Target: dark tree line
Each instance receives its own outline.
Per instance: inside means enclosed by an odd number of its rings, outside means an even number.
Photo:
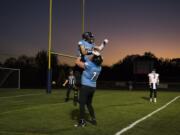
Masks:
[[[134,81],[147,81],[147,73],[142,74],[138,74],[134,73],[134,63],[137,61],[151,61],[152,63],[152,69],[154,68],[160,75],[160,77],[161,81],[168,82],[176,82],[180,81],[180,58],[172,59],[168,59],[158,58],[153,54],[150,52],[145,52],[144,55],[129,55],[111,67],[106,67],[104,73],[103,75],[102,73],[102,78],[108,78],[109,81],[110,80],[116,81],[120,80],[129,81],[129,80]],[[151,71],[150,69],[149,73]],[[107,76],[108,74],[108,77]]]
[[[134,63],[137,61],[150,61],[153,63],[152,68],[155,68],[160,75],[161,82],[162,81],[175,82],[180,81],[180,58],[172,59],[168,59],[158,58],[153,54],[150,52],[146,52],[142,55],[129,55],[124,58],[118,62],[111,66],[103,66],[103,69],[101,74],[99,78],[99,81],[146,81],[147,77],[147,74],[135,74],[134,71]],[[46,87],[47,77],[47,69],[48,65],[47,52],[45,51],[41,51],[37,53],[35,57],[30,57],[23,55],[17,58],[11,57],[7,59],[6,59],[4,63],[0,62],[0,66],[4,67],[15,68],[21,69],[21,84],[22,88],[44,88]],[[65,79],[67,75],[70,68],[75,68],[65,64],[63,65],[58,65],[57,57],[54,55],[52,55],[52,80],[56,81],[57,82],[57,86],[60,87],[62,83]]]
[[[101,77],[102,80],[111,81],[147,81],[147,73],[142,74],[138,74],[134,73],[134,63],[137,61],[151,61],[152,63],[152,69],[154,68],[160,75],[160,77],[161,81],[168,82],[176,82],[180,81],[180,58],[170,59],[157,58],[155,55],[150,52],[146,52],[142,55],[129,55],[124,58],[117,63],[110,67],[104,67],[102,72]]]

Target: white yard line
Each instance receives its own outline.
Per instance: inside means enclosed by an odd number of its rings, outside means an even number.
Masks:
[[[32,106],[33,107],[28,107],[20,109],[10,110],[11,111],[1,112],[0,115],[2,115],[12,113],[14,112],[28,110],[35,109],[46,106],[52,105],[67,104],[66,102],[59,102],[61,103],[57,102],[59,103],[52,103],[40,105]],[[19,95],[15,96],[1,97],[0,98],[4,98],[19,97],[27,96],[36,95],[41,95],[42,93],[38,94],[33,94]],[[96,97],[104,96],[108,95],[109,97],[109,94],[105,94],[103,95],[97,95]]]
[[[33,106],[20,109],[10,110],[11,111],[1,112],[0,115],[2,115],[12,113],[22,111],[28,110],[37,109],[48,106],[52,106],[62,104],[68,104],[65,102],[61,102],[59,103],[54,103],[39,105]]]
[[[30,96],[37,95],[41,95],[43,93],[38,93],[40,94],[25,94],[13,96],[8,96],[0,97],[0,99],[9,98],[19,97]]]
[[[19,132],[13,131],[15,132],[11,131],[4,131],[0,130],[0,133],[5,135],[6,134],[19,135],[26,135],[24,134],[33,135],[47,135],[49,134],[41,133],[37,133],[31,132],[33,133],[29,132]]]
[[[180,98],[180,96],[175,97],[173,100],[172,100],[167,103],[163,106],[154,111],[149,114],[134,122],[128,126],[117,132],[115,135],[121,135],[125,132],[129,130],[141,122],[145,120],[158,112],[164,109],[169,105],[175,101],[179,98]]]

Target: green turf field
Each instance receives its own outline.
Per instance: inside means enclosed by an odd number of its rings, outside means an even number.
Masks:
[[[88,123],[86,128],[76,128],[73,126],[76,122],[77,117],[79,112],[77,107],[73,106],[72,101],[66,103],[64,102],[65,92],[64,90],[59,91],[57,90],[48,95],[42,90],[16,90],[0,89],[0,135],[113,135],[117,132],[126,127],[130,124],[164,105],[175,97],[180,95],[180,92],[158,92],[158,98],[157,103],[150,103],[148,99],[149,91],[118,91],[108,90],[110,91],[97,90],[94,99],[94,105],[96,113],[98,124],[96,127]],[[125,135],[180,135],[180,98],[168,106],[163,110],[157,113],[151,117],[145,120],[138,124],[133,128],[122,134]]]

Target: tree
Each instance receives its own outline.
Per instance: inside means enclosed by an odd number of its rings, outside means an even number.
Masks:
[[[44,88],[46,86],[47,80],[48,63],[48,59],[47,52],[43,50],[43,51],[38,52],[35,58],[36,63],[39,71],[39,77],[41,77],[40,80],[41,80],[41,84]],[[57,57],[56,55],[51,55],[51,64],[52,74],[52,78],[53,80],[57,80],[59,73],[57,72],[59,72],[58,68]]]
[[[153,53],[149,52],[145,52],[143,56],[143,57],[151,59],[157,59],[155,55]]]
[[[12,57],[11,57],[7,59],[6,60],[3,65],[6,67],[12,68],[16,68],[17,64],[17,59]]]

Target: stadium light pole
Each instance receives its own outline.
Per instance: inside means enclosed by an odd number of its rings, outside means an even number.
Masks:
[[[48,47],[48,71],[47,86],[47,91],[45,92],[50,93],[51,93],[51,84],[52,76],[51,61],[51,55],[52,41],[52,0],[48,1],[50,2],[49,5],[49,32]]]

